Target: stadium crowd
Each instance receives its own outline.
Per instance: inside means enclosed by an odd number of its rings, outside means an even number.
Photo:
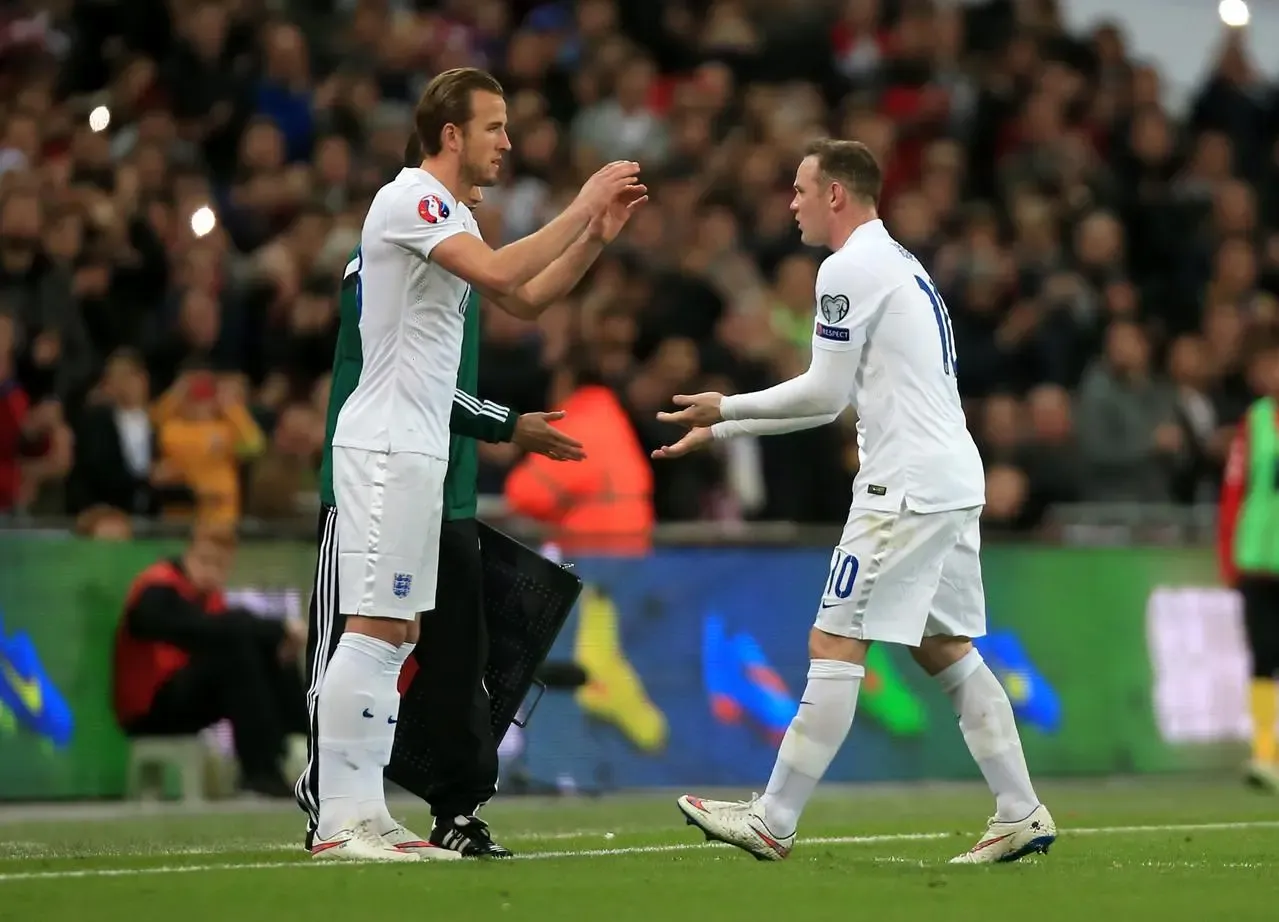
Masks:
[[[1158,69],[1130,59],[1118,28],[1067,35],[1053,0],[671,0],[558,0],[333,0],[283,5],[256,0],[0,3],[0,511],[74,516],[113,507],[133,515],[195,515],[207,521],[291,517],[314,482],[336,327],[336,289],[372,193],[400,167],[417,91],[438,70],[469,64],[493,70],[507,90],[513,151],[501,186],[488,190],[477,215],[491,245],[523,236],[556,211],[595,165],[618,157],[641,160],[653,199],[576,292],[533,326],[485,309],[480,395],[523,412],[546,409],[555,369],[584,344],[597,373],[617,391],[646,450],[673,440],[653,416],[675,392],[758,389],[806,367],[819,253],[801,247],[788,209],[793,171],[806,141],[827,133],[867,142],[886,171],[881,211],[891,231],[929,266],[950,307],[959,358],[959,384],[987,464],[990,524],[1034,529],[1050,504],[1078,501],[1195,502],[1213,498],[1231,428],[1249,402],[1248,349],[1279,322],[1279,98],[1257,73],[1234,32],[1223,36],[1219,61],[1183,116],[1166,110]],[[850,419],[825,429],[719,445],[710,454],[654,467],[654,503],[658,519],[740,518],[842,522],[857,451]],[[497,493],[518,449],[482,445],[482,488]]]

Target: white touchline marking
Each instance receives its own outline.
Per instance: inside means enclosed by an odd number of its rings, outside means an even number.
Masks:
[[[224,844],[212,846],[162,846],[114,848],[69,848],[40,841],[0,842],[0,860],[17,860],[30,858],[65,859],[144,857],[186,857],[271,852],[304,852],[302,839],[292,842],[263,842],[252,840],[233,840]],[[514,842],[545,842],[595,839],[607,841],[619,835],[656,833],[662,829],[650,827],[646,828],[620,828],[616,830],[579,830],[550,833],[528,831],[503,834],[503,840]]]
[[[81,878],[120,877],[224,871],[289,869],[361,865],[379,862],[297,861],[201,864],[197,865],[168,865],[151,867],[0,873],[0,883],[34,880],[61,880]],[[1235,831],[1249,829],[1278,829],[1279,821],[1232,822],[1067,828],[1058,832],[1067,836],[1079,835],[1136,834],[1180,832]],[[538,860],[674,853],[731,848],[720,843],[695,842],[674,844],[593,849],[548,851],[517,854],[513,860]],[[919,841],[932,841],[957,837],[956,833],[932,832],[876,835],[808,838],[800,841],[809,845],[853,845]],[[1142,867],[1194,867],[1200,864],[1144,862]],[[1205,867],[1253,867],[1249,863],[1201,863]],[[184,854],[180,850],[168,854]]]

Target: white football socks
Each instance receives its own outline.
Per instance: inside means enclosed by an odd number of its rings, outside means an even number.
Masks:
[[[777,760],[760,805],[770,832],[783,838],[795,832],[801,813],[846,737],[852,725],[859,689],[865,671],[862,666],[835,660],[812,660],[807,684],[797,713],[789,725],[780,747]]]
[[[328,838],[363,819],[361,804],[367,798],[385,805],[382,782],[382,765],[375,762],[380,752],[380,739],[398,712],[398,693],[388,697],[385,690],[388,670],[398,651],[392,644],[366,635],[349,632],[343,634],[324,674],[317,701],[318,756],[320,785],[320,806],[317,833],[322,838]]]
[[[417,644],[405,642],[387,663],[377,694],[379,719],[375,723],[375,738],[370,749],[369,757],[370,769],[361,772],[358,810],[360,819],[368,821],[375,832],[382,834],[392,831],[398,824],[389,812],[385,799],[384,771],[390,760],[393,747],[401,700],[398,690],[398,681],[403,666]]]
[[[1023,820],[1038,806],[1039,801],[1032,785],[1010,702],[1004,690],[977,650],[973,649],[962,658],[934,676],[949,698],[957,715],[964,740],[996,799],[998,820],[1008,822]]]

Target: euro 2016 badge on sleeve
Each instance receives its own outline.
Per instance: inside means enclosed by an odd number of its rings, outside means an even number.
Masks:
[[[842,321],[847,315],[849,311],[849,299],[843,295],[823,295],[820,300],[820,311],[825,322],[829,324],[836,324]]]
[[[412,575],[407,573],[395,573],[393,577],[392,586],[392,592],[395,597],[401,599],[407,598],[411,591]]]
[[[448,218],[450,214],[450,210],[447,204],[438,196],[434,194],[428,194],[418,202],[418,212],[420,217],[429,224],[435,224]]]

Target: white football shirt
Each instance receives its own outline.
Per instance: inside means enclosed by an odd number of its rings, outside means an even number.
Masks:
[[[363,365],[358,385],[339,412],[333,445],[385,452],[414,452],[446,460],[449,455],[449,424],[463,338],[464,318],[470,291],[469,284],[431,261],[431,252],[440,242],[460,232],[481,236],[471,211],[455,199],[434,176],[419,168],[406,168],[375,195],[363,224],[357,285]]]
[[[922,513],[984,506],[984,470],[978,450],[968,430],[957,387],[954,339],[947,308],[929,274],[914,256],[890,236],[880,220],[861,225],[840,249],[825,259],[817,274],[813,364],[805,375],[760,393],[726,397],[720,410],[725,419],[738,420],[823,413],[850,404],[856,409],[860,467],[854,483],[852,507],[896,511],[904,507]]]
[[[978,450],[967,427],[957,387],[954,339],[949,314],[932,278],[916,258],[889,235],[881,220],[859,226],[842,248],[824,260],[818,274],[814,348],[844,353],[859,366],[850,400],[856,411],[860,468],[855,481],[853,505],[897,509],[903,504],[914,512],[931,512],[984,505],[984,470]]]

